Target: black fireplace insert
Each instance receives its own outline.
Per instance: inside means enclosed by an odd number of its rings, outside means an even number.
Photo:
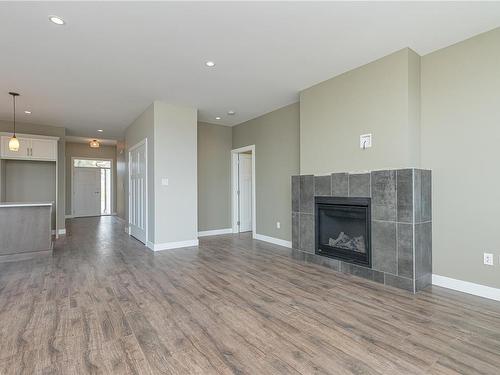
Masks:
[[[340,259],[347,262],[363,265],[371,268],[371,198],[343,197],[315,196],[315,253],[319,255]]]

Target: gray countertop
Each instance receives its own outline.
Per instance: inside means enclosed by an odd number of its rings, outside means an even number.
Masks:
[[[31,207],[48,206],[52,206],[54,202],[0,202],[0,208],[7,207]]]

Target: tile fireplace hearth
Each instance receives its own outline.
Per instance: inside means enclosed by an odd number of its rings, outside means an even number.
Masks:
[[[344,272],[349,273],[391,286],[416,292],[431,284],[432,262],[431,171],[419,169],[399,169],[397,170],[382,170],[363,173],[335,173],[325,176],[302,175],[292,177],[292,242],[293,248],[300,251],[310,261]]]

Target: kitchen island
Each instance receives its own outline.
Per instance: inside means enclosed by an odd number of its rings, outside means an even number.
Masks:
[[[39,256],[51,255],[53,246],[52,239],[52,226],[51,221],[53,202],[0,202],[0,262],[21,260]]]

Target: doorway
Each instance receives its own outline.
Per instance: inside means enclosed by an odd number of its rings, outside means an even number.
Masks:
[[[256,230],[255,169],[255,144],[237,149],[231,151],[232,155],[232,223],[233,233],[251,232],[255,238]]]
[[[147,138],[140,142],[129,149],[128,158],[129,182],[128,180],[129,198],[129,234],[146,245],[148,240],[147,235],[148,229],[148,198],[147,175]]]
[[[73,217],[84,217],[91,216],[112,215],[113,192],[112,183],[113,179],[112,172],[113,163],[111,159],[92,159],[72,157],[72,186],[73,190],[72,211]]]

